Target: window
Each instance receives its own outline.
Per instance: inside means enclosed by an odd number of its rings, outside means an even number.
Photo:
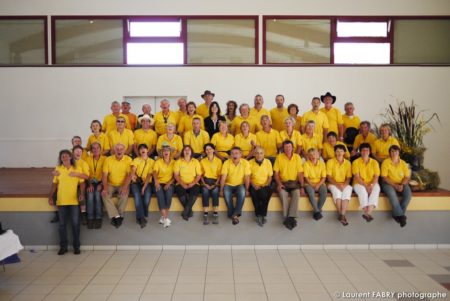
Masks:
[[[47,63],[46,52],[46,34],[47,30],[46,25],[46,17],[10,17],[0,19],[0,64],[11,65],[24,65],[45,64]]]
[[[188,17],[187,22],[187,53],[188,57],[187,64],[253,64],[257,63],[257,46],[257,17],[252,18],[226,19],[223,18],[219,19],[199,19]]]
[[[153,19],[132,19],[127,20],[128,27],[127,30],[127,40],[126,44],[127,54],[126,64],[148,64],[155,65],[174,64],[181,65],[185,63],[184,54],[184,49],[183,28],[181,18]]]
[[[122,19],[100,19],[96,18],[72,19],[53,19],[54,41],[54,45],[53,64],[123,64],[123,23]]]

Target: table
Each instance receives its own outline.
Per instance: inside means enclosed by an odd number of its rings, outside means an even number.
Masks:
[[[8,257],[17,253],[21,250],[23,249],[23,247],[20,242],[19,237],[11,230],[7,230],[7,232],[1,235],[0,236],[0,261],[1,261]],[[3,264],[3,270],[5,270],[4,263]]]

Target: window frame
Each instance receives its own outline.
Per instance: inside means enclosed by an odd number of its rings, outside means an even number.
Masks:
[[[43,24],[44,28],[44,64],[0,64],[0,67],[38,67],[47,66],[49,65],[49,61],[48,30],[48,17],[43,15],[26,15],[10,16],[0,15],[0,20],[41,20],[45,23]]]

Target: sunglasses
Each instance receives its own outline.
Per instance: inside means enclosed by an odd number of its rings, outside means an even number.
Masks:
[[[115,122],[120,123],[125,123],[125,121],[123,120],[118,120]]]

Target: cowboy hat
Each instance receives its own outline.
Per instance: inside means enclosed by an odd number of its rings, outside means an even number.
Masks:
[[[328,91],[325,95],[321,95],[320,99],[321,99],[322,102],[324,102],[325,97],[329,97],[328,96],[332,98],[333,100],[333,104],[334,104],[336,100],[336,96],[333,95],[329,92]]]
[[[205,90],[205,92],[200,96],[203,98],[207,95],[212,95],[213,97],[216,95],[209,90]]]

